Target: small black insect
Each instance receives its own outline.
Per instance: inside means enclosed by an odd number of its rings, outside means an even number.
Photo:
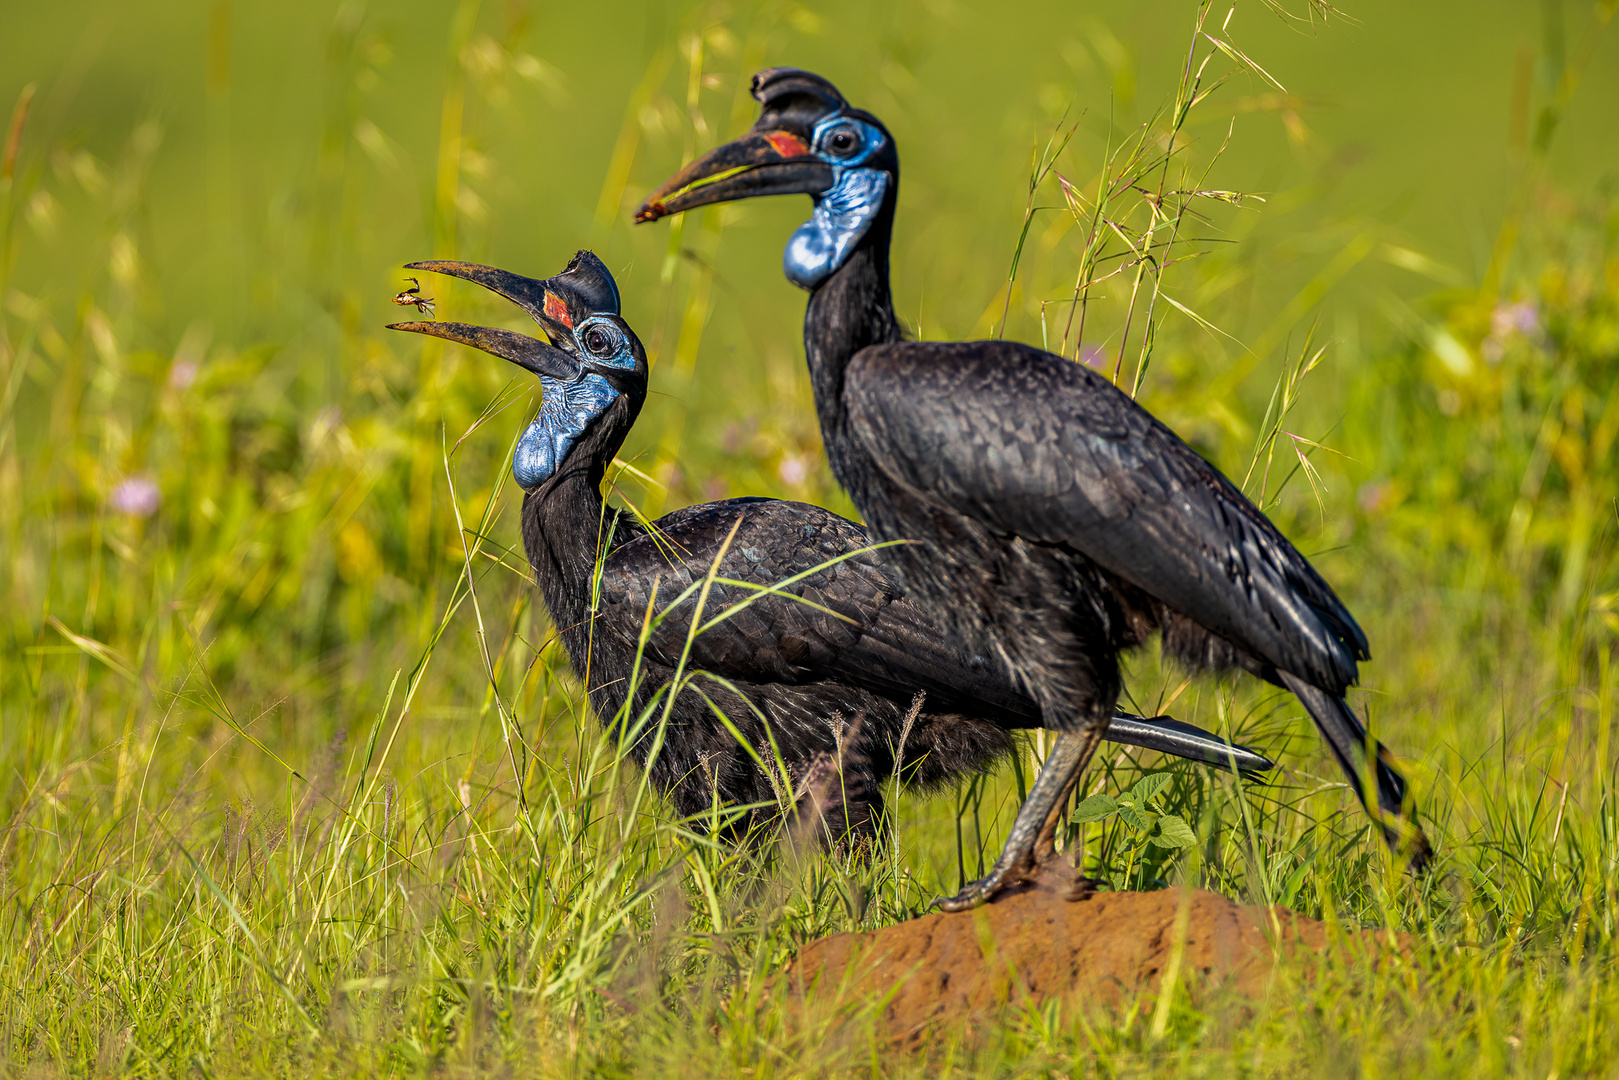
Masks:
[[[412,277],[403,279],[411,282],[411,287],[396,294],[392,299],[395,304],[403,306],[415,306],[420,313],[427,314],[431,319],[434,311],[434,299],[420,295],[420,288],[418,280]]]

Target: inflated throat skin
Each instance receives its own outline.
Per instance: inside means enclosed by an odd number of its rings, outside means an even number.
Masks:
[[[864,236],[880,212],[889,186],[889,174],[877,169],[851,168],[841,170],[832,188],[817,198],[812,218],[794,233],[784,252],[784,271],[790,282],[811,291],[839,268]]]
[[[537,488],[553,475],[580,436],[607,408],[620,395],[603,376],[591,372],[570,383],[541,376],[543,398],[540,411],[519,440],[513,456],[513,477],[525,491]]]

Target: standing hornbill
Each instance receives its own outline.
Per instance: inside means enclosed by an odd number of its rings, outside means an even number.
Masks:
[[[889,560],[905,593],[952,630],[957,646],[975,655],[997,655],[1039,704],[1042,725],[1061,733],[991,874],[939,905],[953,911],[981,903],[1052,855],[1053,830],[1121,692],[1118,654],[1159,630],[1165,652],[1196,667],[1241,668],[1294,692],[1309,711],[1375,822],[1417,868],[1431,857],[1427,840],[1405,809],[1405,783],[1343,700],[1369,650],[1364,634],[1326,582],[1236,486],[1106,378],[1059,356],[1015,342],[905,342],[890,297],[889,252],[899,176],[895,140],[876,117],[852,107],[826,78],[780,67],[757,74],[751,87],[763,110],[750,132],[692,162],[650,195],[635,214],[640,223],[705,205],[763,195],[808,194],[815,208],[785,248],[785,275],[809,293],[804,328],[808,367],[829,463],[878,539],[915,541],[893,548]],[[1362,781],[1369,744],[1375,764],[1370,801]]]
[[[509,330],[438,321],[406,322],[391,327],[461,342],[507,359],[540,377],[542,408],[515,445],[512,474],[525,493],[520,523],[527,556],[574,670],[584,679],[596,716],[610,723],[635,687],[628,719],[633,752],[681,815],[700,827],[716,804],[775,804],[788,788],[796,800],[807,788],[833,836],[870,834],[882,807],[881,782],[895,774],[926,787],[989,765],[1012,749],[1010,729],[1038,727],[1041,712],[997,664],[964,653],[891,583],[881,554],[859,526],[821,508],[796,502],[743,498],[687,507],[643,527],[631,515],[603,506],[603,476],[643,407],[649,378],[645,349],[619,312],[619,292],[605,265],[582,250],[560,275],[542,281],[467,262],[421,261],[408,267],[469,279],[517,303],[538,321],[552,345]],[[1272,762],[1188,724],[1126,715],[1112,719],[1107,738],[1245,771],[1267,770]],[[685,658],[686,671],[702,672],[678,695],[662,732],[659,693],[676,679],[693,619],[703,620]],[[656,613],[657,620],[637,661],[642,626]],[[715,576],[702,611],[697,602],[712,567]],[[740,835],[753,818],[743,814],[730,831]],[[711,626],[706,622],[729,607],[734,613]]]

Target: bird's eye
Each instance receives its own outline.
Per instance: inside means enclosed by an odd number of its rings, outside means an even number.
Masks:
[[[829,140],[829,145],[833,152],[845,156],[856,148],[858,141],[854,133],[848,130],[841,130],[832,134]]]
[[[612,349],[612,345],[609,335],[598,327],[590,327],[585,332],[583,338],[586,349],[594,356],[603,357],[610,355]]]

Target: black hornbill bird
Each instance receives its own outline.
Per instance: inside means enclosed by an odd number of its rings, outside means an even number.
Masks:
[[[1061,733],[991,874],[939,905],[955,911],[984,901],[1052,855],[1052,832],[1121,692],[1118,654],[1160,630],[1165,652],[1196,667],[1240,668],[1294,692],[1308,709],[1373,819],[1415,867],[1431,858],[1427,840],[1405,810],[1405,783],[1380,746],[1372,747],[1374,800],[1361,784],[1369,737],[1343,698],[1369,651],[1364,634],[1326,582],[1234,484],[1107,379],[1060,356],[1014,342],[905,342],[890,297],[889,249],[900,173],[894,138],[877,118],[851,106],[828,80],[808,72],[778,67],[755,75],[752,88],[763,109],[750,133],[695,160],[650,195],[635,214],[640,223],[705,205],[763,195],[808,194],[815,208],[786,246],[785,275],[809,293],[803,333],[817,412],[830,465],[879,540],[912,540],[888,556],[906,594],[950,628],[959,646],[974,655],[998,655],[1040,706],[1042,724]]]
[[[773,804],[788,787],[795,799],[820,776],[823,790],[811,793],[833,835],[870,833],[882,806],[881,782],[898,771],[906,781],[930,786],[991,764],[1012,749],[1010,729],[1038,726],[1040,710],[994,663],[964,654],[891,583],[881,554],[860,527],[817,506],[745,497],[685,508],[644,527],[631,515],[603,506],[603,476],[643,407],[649,378],[645,349],[621,315],[617,284],[595,255],[581,250],[562,273],[544,281],[465,262],[427,261],[408,266],[473,281],[515,302],[535,318],[552,344],[507,330],[443,321],[399,323],[391,327],[460,342],[509,360],[540,377],[543,397],[539,412],[517,443],[511,469],[525,493],[520,521],[526,554],[574,671],[585,680],[593,709],[604,723],[618,715],[634,682],[631,723],[648,712],[655,718],[631,735],[633,752],[682,815],[700,828],[716,797],[726,804]],[[1245,771],[1267,770],[1272,762],[1188,724],[1123,715],[1110,722],[1107,738]],[[700,674],[677,697],[661,735],[659,692],[674,683],[694,617],[703,629],[690,642],[684,668]],[[664,612],[636,661],[643,623],[653,612]],[[715,580],[699,613],[700,586],[716,562]],[[919,690],[924,702],[907,729],[906,717]],[[711,626],[707,621],[734,605],[731,616]],[[751,815],[738,818],[732,833],[743,833]]]

